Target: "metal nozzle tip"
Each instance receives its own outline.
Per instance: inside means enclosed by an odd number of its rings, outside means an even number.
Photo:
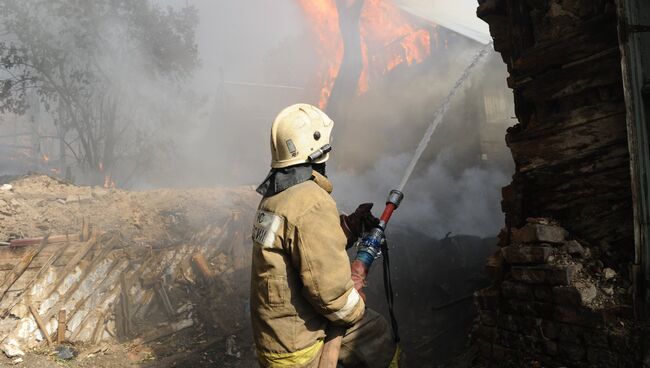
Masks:
[[[400,204],[404,197],[404,195],[401,191],[397,190],[391,190],[387,200],[387,203],[392,203],[397,208]]]

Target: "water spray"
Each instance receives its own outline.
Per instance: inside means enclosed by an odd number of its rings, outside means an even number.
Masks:
[[[471,74],[473,70],[492,48],[492,42],[482,48],[473,58],[470,63],[465,69],[444,100],[440,108],[436,112],[434,119],[427,129],[422,139],[419,143],[401,181],[397,189],[391,191],[386,202],[386,206],[380,218],[378,226],[372,229],[356,243],[357,251],[356,257],[352,264],[353,272],[363,272],[363,276],[366,276],[374,260],[378,258],[382,255],[382,246],[385,242],[385,233],[386,227],[393,213],[399,206],[404,196],[403,191],[416,165],[427,146],[430,141],[431,137],[449,109],[453,98],[459,91]]]
[[[396,344],[400,341],[397,322],[394,314],[393,301],[394,296],[390,278],[390,265],[385,233],[387,225],[394,212],[400,205],[404,197],[403,190],[437,126],[439,125],[448,110],[452,100],[469,76],[471,72],[492,47],[491,43],[481,49],[466,68],[449,93],[436,113],[436,115],[419,144],[400,184],[398,189],[391,190],[386,201],[386,205],[377,225],[361,237],[355,244],[357,251],[356,257],[351,264],[351,273],[355,288],[359,291],[364,286],[367,275],[374,260],[381,257],[383,252],[384,284],[393,334]],[[319,367],[336,367],[345,329],[341,327],[336,327],[332,330],[328,331],[328,335],[321,355]]]

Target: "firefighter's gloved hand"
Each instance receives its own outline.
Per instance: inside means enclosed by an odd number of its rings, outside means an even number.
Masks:
[[[351,279],[354,283],[354,287],[359,293],[364,302],[366,301],[366,297],[364,292],[362,290],[366,285],[367,268],[361,261],[356,260],[351,263]]]
[[[349,240],[355,240],[360,237],[362,233],[371,229],[379,224],[379,219],[372,215],[371,210],[373,206],[373,203],[365,203],[358,206],[358,207],[351,215],[341,215],[341,225],[346,235]]]

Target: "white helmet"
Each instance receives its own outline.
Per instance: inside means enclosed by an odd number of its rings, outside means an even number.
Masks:
[[[328,160],[331,149],[331,133],[334,123],[325,113],[316,107],[308,104],[295,104],[286,108],[279,113],[272,124],[271,135],[272,168],[282,168],[303,163],[322,163]]]

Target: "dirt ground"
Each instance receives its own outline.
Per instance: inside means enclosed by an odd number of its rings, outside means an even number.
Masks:
[[[188,237],[190,233],[212,222],[218,222],[226,213],[251,211],[257,203],[257,195],[250,187],[218,188],[166,189],[133,192],[116,189],[106,189],[101,187],[77,186],[47,176],[37,175],[30,175],[23,177],[10,177],[0,178],[0,197],[0,243],[11,238],[24,238],[42,236],[47,233],[58,234],[73,233],[79,230],[83,221],[88,221],[104,231],[118,230],[124,235],[133,239],[150,240],[171,243]]]
[[[212,342],[193,339],[189,337],[178,336],[180,344],[171,344],[167,341],[162,341],[150,346],[131,346],[127,344],[105,344],[100,346],[84,349],[78,346],[77,348],[84,351],[81,355],[71,360],[65,360],[58,358],[55,351],[40,349],[28,352],[19,363],[12,359],[4,357],[0,358],[0,367],[53,368],[63,367],[84,368],[130,368],[139,367],[143,368],[166,367],[213,367],[234,368],[257,367],[250,346],[246,346],[239,357],[227,355],[225,341],[221,340]],[[161,350],[167,350],[169,355],[159,355]],[[188,346],[182,347],[182,342],[189,343],[195,346]],[[201,345],[200,349],[196,349],[196,344]]]

